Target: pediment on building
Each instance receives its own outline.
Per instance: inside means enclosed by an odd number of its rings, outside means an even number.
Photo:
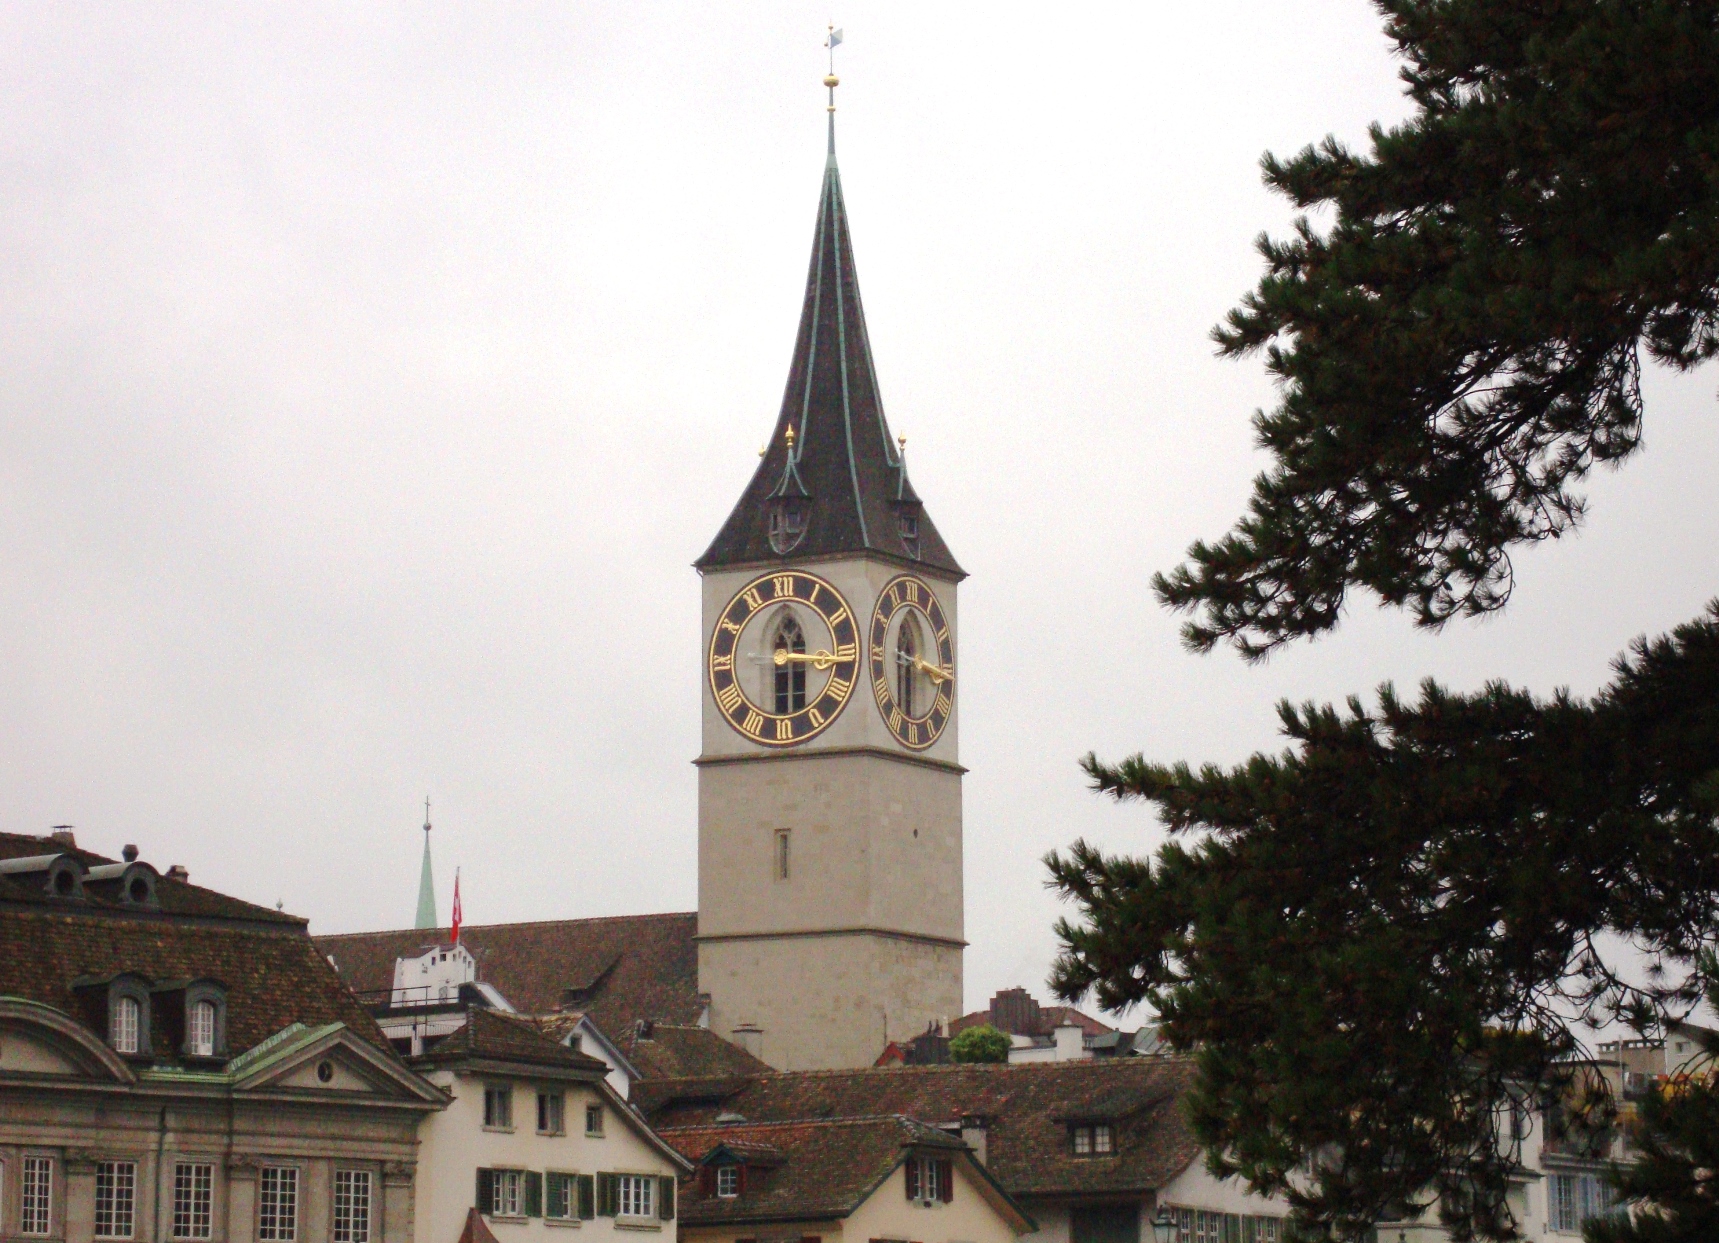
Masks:
[[[136,1083],[136,1075],[126,1061],[77,1021],[55,1008],[21,998],[0,997],[0,1078],[62,1078],[126,1084]]]
[[[294,1095],[366,1096],[404,1101],[442,1103],[447,1099],[439,1090],[355,1034],[342,1023],[311,1029],[295,1023],[227,1065],[235,1091],[264,1094],[287,1093]]]

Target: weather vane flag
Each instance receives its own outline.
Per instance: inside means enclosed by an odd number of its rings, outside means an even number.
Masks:
[[[833,155],[833,114],[835,110],[834,90],[840,82],[834,71],[833,58],[834,49],[842,43],[844,33],[832,24],[828,28],[826,46],[829,50],[829,72],[823,81],[829,92],[828,111],[831,115],[831,128],[830,137],[831,151]]]

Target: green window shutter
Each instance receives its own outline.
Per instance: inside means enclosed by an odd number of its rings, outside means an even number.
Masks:
[[[949,1160],[940,1160],[938,1164],[939,1168],[939,1193],[941,1201],[945,1203],[953,1203],[953,1162]]]
[[[603,1217],[614,1217],[618,1215],[618,1179],[616,1175],[608,1173],[598,1173],[596,1177],[597,1189],[597,1215]]]
[[[545,1196],[544,1217],[552,1219],[567,1218],[564,1199],[565,1175],[550,1171],[545,1174]]]
[[[582,1174],[576,1176],[578,1201],[577,1214],[581,1220],[590,1220],[595,1217],[594,1179],[592,1175]]]
[[[476,1207],[480,1213],[489,1214],[493,1212],[494,1190],[494,1173],[492,1169],[481,1168],[476,1171]]]
[[[672,1175],[659,1178],[659,1217],[663,1220],[673,1220],[675,1216],[675,1204],[676,1180]]]
[[[919,1199],[920,1165],[919,1159],[910,1156],[904,1166],[904,1176],[905,1198],[910,1201]]]
[[[526,1171],[524,1175],[524,1212],[526,1217],[541,1217],[543,1208],[543,1175],[535,1171]]]

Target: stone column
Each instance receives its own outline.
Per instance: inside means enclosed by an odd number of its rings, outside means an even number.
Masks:
[[[414,1243],[414,1209],[415,1161],[386,1161],[382,1167],[382,1243]]]
[[[257,1195],[260,1161],[249,1153],[231,1156],[227,1165],[227,1207],[226,1218],[228,1243],[252,1243],[255,1237],[257,1218]]]
[[[56,1224],[60,1225],[66,1243],[90,1243],[94,1234],[94,1216],[96,1160],[89,1151],[67,1149],[64,1153],[62,1165],[64,1177],[55,1208]]]

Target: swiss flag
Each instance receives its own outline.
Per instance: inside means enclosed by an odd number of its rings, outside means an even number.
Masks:
[[[451,939],[453,944],[459,944],[459,936],[462,919],[462,912],[459,883],[459,872],[456,868],[456,877],[452,903],[451,920]]]

